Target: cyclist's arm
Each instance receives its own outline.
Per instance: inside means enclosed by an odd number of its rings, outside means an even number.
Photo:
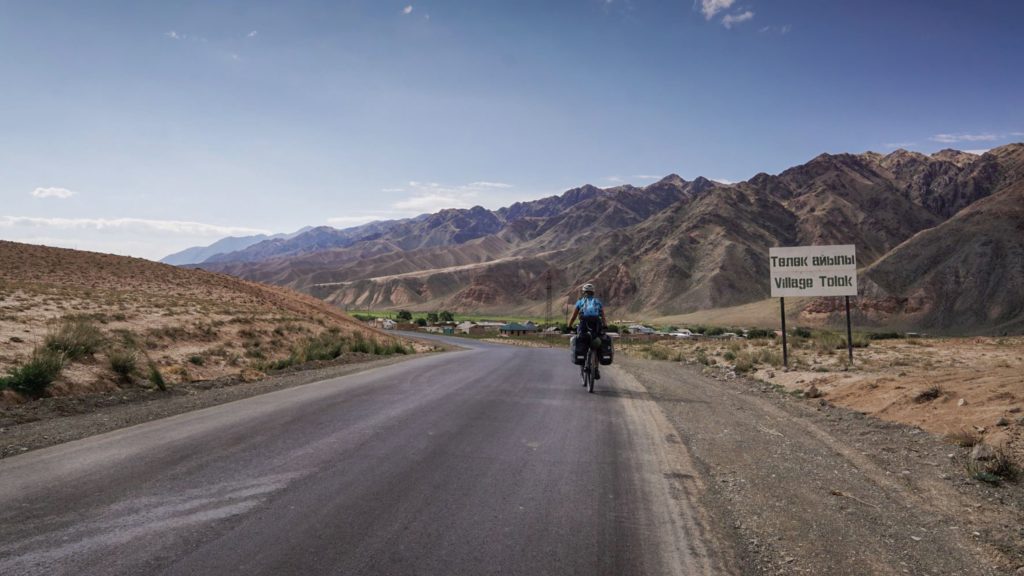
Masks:
[[[602,327],[605,328],[608,326],[607,320],[606,319],[604,310],[602,305],[602,307],[600,310],[600,316],[602,323]]]
[[[579,308],[574,308],[574,310],[571,318],[568,323],[568,329],[572,329],[574,323],[577,319],[579,312]]]

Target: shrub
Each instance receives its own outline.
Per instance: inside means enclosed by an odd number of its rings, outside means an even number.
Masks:
[[[51,351],[63,354],[65,358],[72,360],[86,356],[90,356],[100,349],[104,341],[102,333],[89,319],[81,317],[69,317],[62,320],[57,330],[46,335],[44,342],[44,347]]]
[[[697,362],[705,366],[710,364],[710,360],[707,355],[705,350],[703,348],[699,348],[696,353],[696,358]]]
[[[55,380],[63,367],[64,357],[62,353],[46,348],[35,350],[29,360],[20,366],[11,369],[6,377],[0,378],[0,389],[9,388],[25,395],[35,398],[42,397],[51,383]]]
[[[765,329],[756,328],[754,329],[748,329],[746,336],[749,339],[769,338],[774,337],[774,331],[770,331]]]
[[[111,369],[119,376],[120,380],[125,382],[130,381],[131,377],[135,372],[137,367],[137,353],[134,349],[124,348],[109,350],[108,357]]]
[[[407,322],[411,322],[413,317],[411,312],[407,310],[400,310],[397,314],[397,319],[401,321]]]
[[[792,335],[802,338],[811,338],[812,334],[810,330],[806,328],[800,327],[795,327],[791,332]]]
[[[899,339],[903,338],[903,334],[898,332],[872,332],[867,335],[868,339],[874,340],[895,339]]]
[[[196,354],[189,357],[189,362],[195,365],[200,366],[204,365],[206,359],[202,355]]]
[[[752,371],[754,367],[754,363],[749,353],[743,352],[736,357],[735,361],[734,368],[737,373],[746,373]]]
[[[723,359],[727,361],[732,361],[736,359],[736,353],[731,350],[727,350],[723,355]]]
[[[933,385],[921,392],[914,397],[914,401],[917,403],[924,403],[929,402],[938,398],[944,393],[941,387],[937,385]]]
[[[421,317],[422,318],[417,318],[414,323],[418,326],[423,327],[427,325],[427,321],[426,319]]]

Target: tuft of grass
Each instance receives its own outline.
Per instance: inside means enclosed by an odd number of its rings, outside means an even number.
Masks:
[[[56,330],[46,335],[44,342],[44,348],[63,355],[67,360],[74,360],[86,356],[91,356],[103,346],[105,340],[103,334],[91,319],[83,317],[65,317]]]
[[[994,458],[987,460],[975,460],[969,457],[965,466],[968,474],[971,478],[991,484],[998,485],[1005,481],[1015,482],[1020,476],[1020,470],[1007,450],[1002,446],[994,448]]]
[[[39,398],[45,395],[48,388],[60,373],[65,359],[64,354],[44,347],[35,350],[29,360],[20,366],[11,369],[6,377],[0,378],[0,389],[7,388],[33,398]]]
[[[159,390],[163,391],[167,390],[166,382],[158,367],[154,362],[149,362],[149,373],[148,378],[150,382],[156,386]]]
[[[919,393],[914,397],[914,401],[919,404],[929,402],[941,397],[944,391],[939,385],[933,385]]]
[[[194,354],[189,357],[189,362],[197,366],[201,366],[205,364],[205,359],[202,355]]]
[[[116,373],[122,382],[129,382],[137,369],[137,363],[138,355],[135,349],[129,348],[119,348],[108,351],[108,358],[111,369]]]
[[[356,332],[353,343],[349,347],[350,351],[356,353],[373,353],[373,346],[365,340],[361,333]]]
[[[310,361],[321,361],[334,360],[342,355],[347,344],[347,338],[343,337],[340,332],[327,330],[314,337],[307,340],[305,342],[300,350],[298,363]]]

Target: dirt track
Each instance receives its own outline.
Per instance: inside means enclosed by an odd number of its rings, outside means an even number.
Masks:
[[[964,467],[968,452],[917,428],[882,421],[817,400],[803,400],[745,379],[719,380],[702,376],[696,368],[675,363],[622,358],[618,368],[637,379],[662,408],[701,471],[708,488],[705,494],[719,528],[734,542],[746,564],[745,574],[1007,574],[1024,573],[1024,490],[1019,483],[995,487],[967,478]]]

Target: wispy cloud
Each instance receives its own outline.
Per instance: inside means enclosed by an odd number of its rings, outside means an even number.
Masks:
[[[77,192],[68,189],[56,187],[36,187],[31,193],[32,196],[38,198],[53,198],[66,199],[77,194]]]
[[[982,155],[990,150],[991,149],[973,149],[969,150],[963,150],[963,153],[964,152],[977,155]]]
[[[618,176],[607,176],[603,178],[606,181],[618,184],[624,182],[623,178],[622,178]]]
[[[961,134],[939,133],[929,139],[936,142],[944,143],[973,142],[994,141],[999,139],[999,135],[990,133],[972,134]]]
[[[449,194],[437,193],[419,193],[410,198],[395,203],[394,207],[400,210],[423,213],[437,211],[450,208],[470,208],[474,204],[466,197]]]
[[[754,18],[754,14],[752,11],[748,10],[741,13],[733,14],[728,14],[722,18],[722,23],[725,28],[730,29],[736,24],[748,21]]]
[[[405,188],[383,188],[382,187],[381,192],[388,193],[397,193],[406,192]]]
[[[916,145],[916,142],[894,142],[890,143],[885,143],[883,146],[888,149],[908,148],[912,146]]]
[[[734,184],[737,182],[732,180],[724,178],[711,178],[712,181],[722,184],[729,185]]]
[[[447,208],[469,208],[481,204],[487,200],[494,200],[500,196],[504,198],[507,193],[516,187],[511,184],[493,181],[476,181],[468,184],[456,185],[449,185],[433,182],[409,181],[406,190],[411,193],[409,197],[396,202],[391,206],[396,210],[411,215],[427,212],[434,212]]]
[[[402,11],[403,15],[408,15],[412,13],[414,8],[411,4],[406,6],[405,6]]]
[[[776,26],[768,25],[761,27],[759,31],[762,33],[777,33],[781,35],[786,35],[792,30],[792,26],[790,24],[786,24],[781,26]]]
[[[706,20],[711,20],[718,13],[728,9],[735,3],[735,0],[700,0],[701,7],[701,11],[704,15]]]
[[[177,41],[184,41],[204,43],[210,42],[207,38],[203,37],[176,31],[177,30],[171,30],[163,33],[163,36],[169,39]]]
[[[372,214],[365,214],[363,215],[355,215],[331,217],[327,219],[327,224],[344,228],[357,226],[380,220],[390,219],[390,215]]]
[[[507,189],[515,187],[510,184],[498,182],[478,181],[479,182],[474,182],[468,185],[469,188],[490,188]]]
[[[656,180],[660,180],[661,176],[641,174],[631,176],[636,179],[643,180],[649,180],[651,181]]]
[[[39,228],[55,230],[78,230],[111,231],[121,230],[155,232],[178,235],[220,237],[234,235],[248,235],[264,233],[269,231],[254,228],[217,225],[188,221],[164,220],[156,220],[133,218],[53,218],[14,216],[0,216],[0,228],[6,229],[17,228]]]
[[[253,38],[257,36],[258,35],[258,31],[256,30],[251,30],[246,36],[249,38]]]

